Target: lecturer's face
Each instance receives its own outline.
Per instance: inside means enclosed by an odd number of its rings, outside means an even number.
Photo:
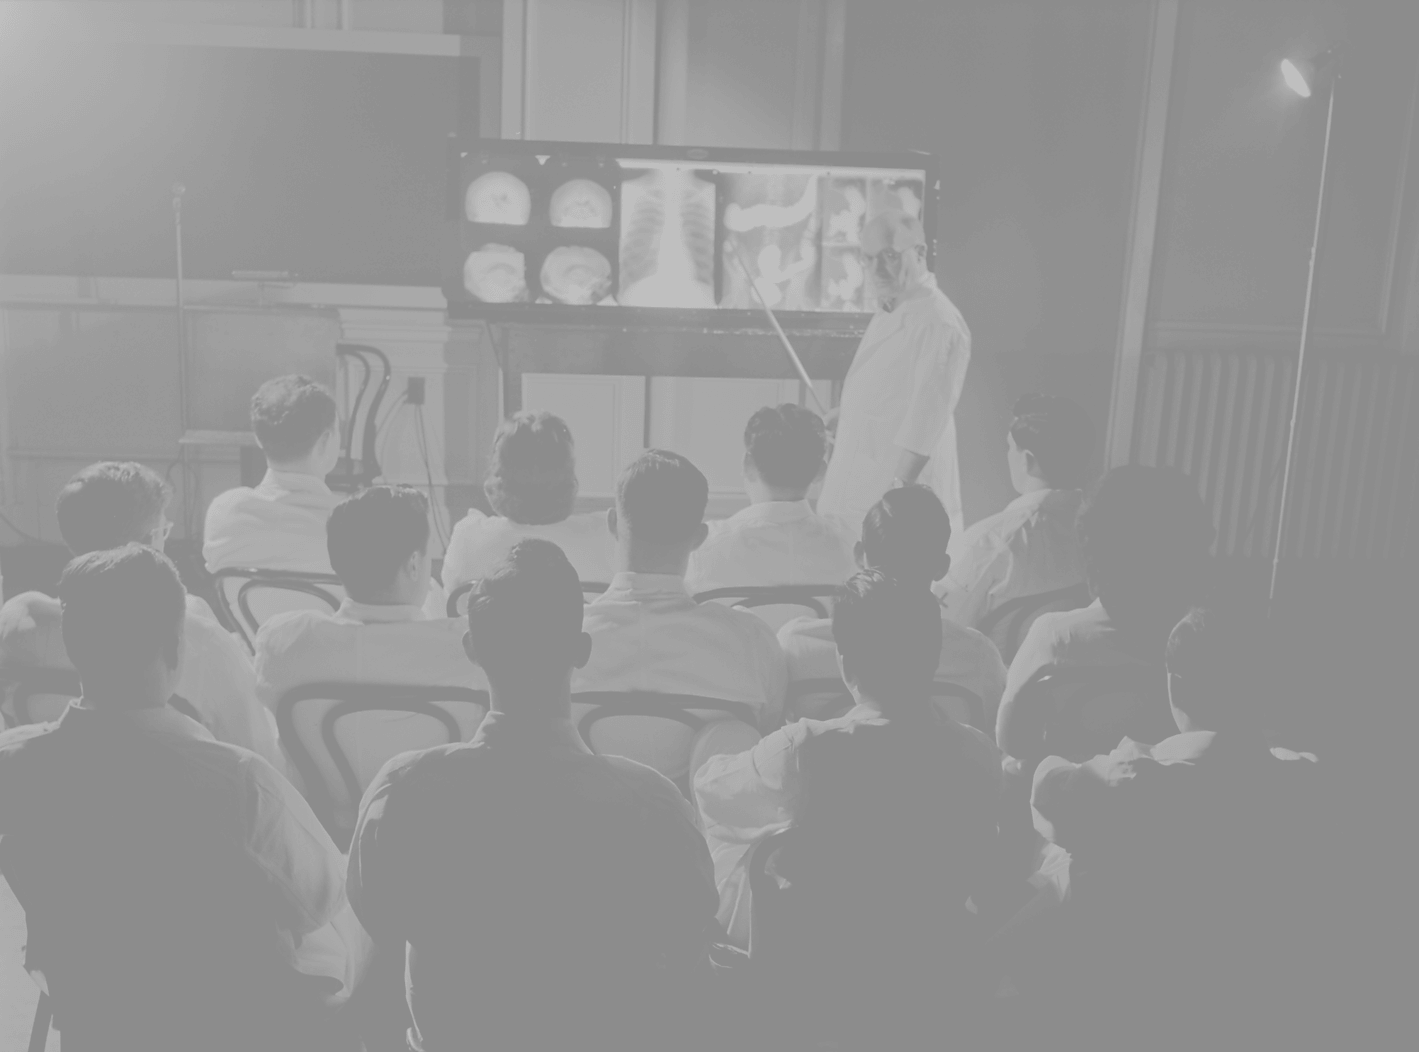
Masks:
[[[910,245],[901,246],[891,243],[888,231],[875,224],[869,224],[863,231],[861,245],[864,261],[880,300],[894,300],[919,279],[924,262],[924,246]]]

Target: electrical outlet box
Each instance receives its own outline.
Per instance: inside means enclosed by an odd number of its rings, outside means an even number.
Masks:
[[[425,377],[410,377],[407,382],[406,400],[409,405],[423,405],[425,401]]]

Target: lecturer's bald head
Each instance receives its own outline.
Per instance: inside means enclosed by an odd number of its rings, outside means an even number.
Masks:
[[[873,216],[865,223],[860,239],[864,260],[873,279],[879,299],[890,302],[918,283],[926,273],[926,238],[924,228],[920,220],[903,212],[887,211]]]

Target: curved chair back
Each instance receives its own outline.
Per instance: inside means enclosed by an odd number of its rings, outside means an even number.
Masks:
[[[812,678],[790,682],[788,694],[788,706],[794,716],[816,719],[832,719],[846,714],[854,705],[853,698],[840,678]],[[993,737],[994,728],[985,726],[987,719],[984,701],[976,693],[961,685],[945,681],[938,681],[933,684],[931,695],[943,712],[960,722],[977,728]]]
[[[1031,625],[1043,613],[1076,609],[1087,606],[1092,600],[1088,585],[1081,583],[1066,588],[1015,598],[992,610],[978,625],[978,629],[995,643],[1006,666],[1012,661]]]
[[[1114,749],[1125,736],[1150,745],[1177,732],[1167,703],[1165,674],[1159,665],[1122,664],[1107,666],[1047,666],[1035,674],[1018,693],[1015,706],[1033,710],[1044,729],[1042,752],[1036,757],[1020,757],[1031,770],[1044,756],[1057,755],[1078,763]]]
[[[754,612],[776,630],[789,620],[809,611],[815,618],[825,619],[830,616],[831,602],[842,586],[833,584],[730,587],[713,589],[698,593],[693,597],[696,602],[718,602]]]
[[[464,582],[449,593],[446,612],[449,618],[461,618],[466,616],[468,597],[473,587],[474,582]],[[580,581],[584,601],[589,601],[590,597],[605,592],[608,587],[608,583]]]
[[[71,701],[81,696],[81,687],[78,672],[73,669],[26,667],[15,667],[0,673],[0,698],[4,698],[0,708],[6,727],[57,720]]]
[[[489,708],[487,691],[458,686],[394,685],[321,681],[290,689],[277,701],[276,716],[280,739],[312,807],[342,850],[349,844],[362,794],[386,761],[403,752],[471,739]]]
[[[758,712],[748,703],[688,695],[633,691],[629,692],[581,692],[572,694],[573,719],[583,740],[596,754],[623,756],[655,768],[686,791],[696,769],[713,755],[740,752],[752,747],[762,737],[757,728]]]
[[[336,611],[346,595],[338,576],[331,574],[299,573],[252,568],[223,568],[213,574],[218,602],[217,613],[224,626],[238,635],[254,655],[254,639],[262,624],[276,614],[297,610],[311,609]]]

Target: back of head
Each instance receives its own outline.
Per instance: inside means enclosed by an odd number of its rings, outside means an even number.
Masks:
[[[1170,696],[1175,713],[1183,714],[1193,729],[1224,731],[1254,728],[1260,723],[1257,638],[1242,622],[1209,609],[1193,608],[1174,628],[1167,641],[1166,658]]]
[[[408,486],[380,485],[360,492],[335,507],[327,523],[327,543],[331,565],[352,599],[361,602],[393,585],[401,569],[413,555],[426,551],[430,535],[428,498],[423,492]]]
[[[302,375],[289,375],[272,379],[261,385],[251,400],[251,425],[261,448],[270,462],[278,464],[299,461],[311,454],[319,440],[336,425],[337,407],[334,398],[326,388],[310,378]]]
[[[884,711],[900,706],[902,711],[924,710],[939,663],[942,644],[940,604],[929,589],[898,581],[874,569],[854,575],[843,587],[833,607],[832,631],[846,678],[884,707]]]
[[[133,542],[145,542],[157,526],[171,495],[169,487],[154,471],[140,464],[131,462],[101,462],[86,467],[72,478],[61,491],[56,502],[56,515],[61,536],[71,553],[78,555],[113,548]]]
[[[169,669],[177,669],[187,596],[174,565],[162,554],[148,547],[132,543],[116,548],[82,554],[70,562],[60,578],[59,595],[62,606],[62,630],[65,647],[88,692],[98,686],[105,695],[139,683],[159,656]]]
[[[627,466],[619,479],[617,489],[618,521],[634,542],[656,546],[673,547],[692,544],[703,521],[708,499],[708,480],[690,460],[676,453],[658,449],[648,449]]]
[[[575,466],[573,437],[567,425],[561,418],[546,412],[521,411],[502,423],[495,436],[484,492],[496,513],[518,523],[536,525],[561,522],[571,514],[578,488]]]
[[[929,585],[947,572],[946,549],[951,536],[950,520],[940,500],[928,486],[911,484],[888,491],[869,511],[863,522],[862,533],[863,554],[867,566],[897,580]]]
[[[579,662],[577,644],[582,632],[583,600],[578,574],[559,546],[547,540],[528,538],[515,544],[499,566],[477,582],[470,596],[467,617],[470,642],[475,658],[495,684],[534,689],[544,683],[551,686]]]
[[[753,414],[747,424],[744,436],[746,460],[766,485],[787,490],[807,491],[822,469],[827,450],[827,433],[823,420],[815,413],[791,402],[772,407],[764,407]]]
[[[1078,532],[1089,582],[1111,618],[1125,626],[1135,620],[1151,631],[1167,632],[1186,611],[1197,594],[1215,532],[1209,511],[1188,476],[1173,468],[1127,465],[1115,468],[1106,475],[1079,514]]]
[[[1061,489],[1081,489],[1087,483],[1090,463],[1096,440],[1096,427],[1083,408],[1070,399],[1054,395],[1034,393],[1022,396],[1015,404],[1010,432],[1018,449],[1032,453],[1050,487]]]

